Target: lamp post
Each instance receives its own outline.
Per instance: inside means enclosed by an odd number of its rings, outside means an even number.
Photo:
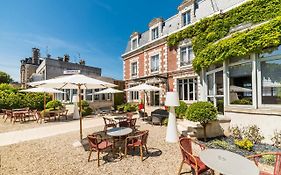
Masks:
[[[78,100],[78,96],[77,95],[73,95],[72,98],[72,103],[74,103],[74,108],[73,119],[79,119],[80,117],[77,103],[80,102]]]
[[[175,111],[174,107],[177,106],[179,106],[179,101],[178,92],[167,92],[166,96],[165,105],[170,107],[169,114],[167,130],[166,137],[166,141],[170,143],[174,143],[178,141],[178,135],[176,119]]]

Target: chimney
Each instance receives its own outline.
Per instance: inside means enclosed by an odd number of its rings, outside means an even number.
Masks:
[[[67,54],[64,54],[63,62],[64,61],[65,62],[69,62],[70,58],[71,57]]]
[[[40,50],[41,49],[36,48],[32,48],[32,64],[39,65]]]

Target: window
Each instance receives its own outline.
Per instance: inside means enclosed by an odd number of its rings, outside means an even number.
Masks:
[[[154,55],[156,56],[152,56],[151,59],[151,72],[155,72],[159,71],[159,55]]]
[[[101,100],[100,99],[100,95],[99,94],[95,94],[94,96],[94,100],[97,101]],[[96,92],[101,91],[98,89],[93,90]]]
[[[183,23],[182,22],[183,26],[185,26],[191,23],[190,11],[183,13],[182,16],[182,21]]]
[[[193,101],[197,100],[197,78],[191,78],[189,79],[178,79],[178,85],[179,99],[182,100],[189,101]]]
[[[181,47],[180,50],[180,66],[185,66],[190,64],[193,58],[193,54],[192,47],[190,46],[186,46],[188,47]]]
[[[86,92],[86,100],[88,101],[92,101],[92,89],[87,89]]]
[[[229,88],[229,96],[230,104],[249,105],[253,104],[252,103],[252,64],[251,62],[248,62],[244,63],[232,66],[229,67],[229,79],[230,83]]]
[[[132,50],[136,49],[138,46],[137,39],[133,39],[132,42]]]
[[[261,75],[262,93],[262,104],[281,104],[281,76],[280,78],[281,72],[281,59],[276,59],[274,60],[262,61],[261,64]]]
[[[135,63],[131,63],[131,76],[137,76],[137,62],[133,62]]]
[[[129,97],[130,101],[134,101],[139,99],[139,92],[137,91],[130,91],[129,93]],[[128,87],[133,87],[137,85],[132,85]]]
[[[159,31],[158,27],[154,28],[153,27],[152,31],[151,35],[153,36],[151,36],[152,40],[157,39],[159,36]]]

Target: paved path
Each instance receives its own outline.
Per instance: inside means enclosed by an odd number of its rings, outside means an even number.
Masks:
[[[0,146],[3,146],[31,140],[43,138],[53,136],[70,132],[77,131],[79,131],[79,120],[74,120],[76,121],[69,121],[71,122],[55,125],[47,126],[28,129],[23,130],[0,133]],[[92,119],[87,118],[83,120],[83,129],[91,128],[101,126],[105,125],[102,119],[103,118],[98,118]],[[77,132],[77,137],[79,137],[79,133]]]

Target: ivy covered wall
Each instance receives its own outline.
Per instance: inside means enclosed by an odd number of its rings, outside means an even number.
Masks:
[[[222,14],[218,14],[208,18],[205,18],[198,22],[168,37],[168,45],[171,47],[176,47],[180,41],[188,38],[192,38],[192,46],[195,54],[195,58],[193,61],[193,69],[198,72],[202,69],[207,68],[211,65],[221,62],[232,57],[238,57],[253,53],[259,53],[265,49],[281,45],[281,0],[252,0],[242,5]],[[262,24],[257,27],[229,35],[231,29],[239,25],[248,24],[248,23],[255,24]]]

